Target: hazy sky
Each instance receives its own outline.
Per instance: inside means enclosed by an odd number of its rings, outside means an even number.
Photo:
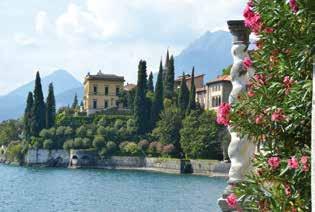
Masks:
[[[36,71],[40,70],[42,77],[57,69],[66,69],[81,81],[87,72],[96,73],[100,68],[105,73],[124,75],[127,82],[135,82],[136,78],[137,64],[140,58],[147,60],[148,70],[156,72],[161,56],[165,54],[167,47],[176,56],[184,47],[207,31],[213,31],[226,28],[226,20],[242,18],[242,13],[246,0],[241,0],[0,0],[0,22],[1,26],[0,33],[0,96],[33,79]]]

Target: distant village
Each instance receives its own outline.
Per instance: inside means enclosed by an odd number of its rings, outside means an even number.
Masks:
[[[88,115],[103,111],[112,108],[117,108],[124,109],[124,104],[120,100],[119,95],[123,89],[124,92],[132,92],[132,90],[136,88],[136,84],[128,83],[124,84],[125,81],[124,76],[119,76],[112,74],[105,74],[100,70],[95,74],[87,74],[84,80],[84,95],[81,110],[87,112]],[[204,78],[205,74],[202,74],[194,76],[195,91],[195,100],[203,110],[212,110],[216,111],[222,102],[228,102],[228,98],[232,88],[230,77],[230,75],[221,75],[207,82],[204,82]],[[185,78],[186,84],[189,90],[191,89],[192,76],[189,74],[185,74]],[[179,76],[174,81],[174,90],[179,89],[183,76]]]

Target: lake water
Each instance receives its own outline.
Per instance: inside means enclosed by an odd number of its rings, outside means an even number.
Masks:
[[[166,212],[186,211],[193,212],[214,212],[219,211],[216,203],[226,185],[226,180],[222,178],[212,178],[199,176],[166,174],[138,171],[105,170],[85,169],[39,168],[19,167],[14,166],[0,165],[0,211],[43,212],[67,211],[98,212],[153,212],[157,211]]]

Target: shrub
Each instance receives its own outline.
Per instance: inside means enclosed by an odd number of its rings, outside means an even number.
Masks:
[[[161,153],[163,148],[163,144],[162,144],[159,142],[155,141],[150,143],[148,148],[147,151],[149,153],[153,155],[159,154]]]
[[[112,142],[114,141],[110,141],[106,144],[107,154],[109,154],[110,155],[116,152],[117,151],[117,147],[116,143]]]
[[[74,145],[74,141],[71,139],[67,140],[65,143],[64,141],[63,148],[63,149],[68,150],[68,151],[73,148]]]
[[[97,150],[101,150],[106,145],[104,137],[100,135],[96,135],[93,141],[93,145]]]
[[[83,138],[83,148],[87,149],[92,147],[92,142],[90,138]]]
[[[83,143],[83,139],[81,138],[75,138],[74,142],[73,143],[73,148],[76,149],[83,149],[84,147]]]
[[[56,136],[63,137],[64,135],[64,134],[66,127],[62,126],[59,126],[56,130]]]
[[[32,137],[31,140],[31,146],[36,149],[38,149],[42,148],[43,144],[43,139],[38,137]]]
[[[46,129],[44,129],[40,131],[39,136],[43,138],[44,139],[49,139],[53,137],[54,135],[55,134],[52,135],[50,130]]]
[[[173,144],[167,144],[169,145],[164,145],[162,150],[162,154],[165,155],[170,156],[174,154],[175,150],[175,148]]]
[[[139,150],[137,144],[133,142],[128,142],[123,148],[123,153],[126,153],[128,155],[137,155],[139,154]]]
[[[124,127],[124,122],[122,120],[118,119],[115,121],[114,127],[117,131],[118,130]]]
[[[80,126],[80,127],[76,129],[76,136],[79,137],[83,138],[86,137],[86,133],[87,131],[85,126]]]
[[[192,111],[189,115],[187,115],[183,121],[183,127],[180,131],[181,138],[180,142],[183,150],[186,155],[191,158],[200,158],[215,159],[219,159],[222,154],[221,148],[221,144],[217,142],[217,137],[216,137],[218,130],[218,125],[216,124],[215,117],[216,117],[215,112],[211,111],[200,114],[196,111]]]
[[[123,141],[125,142],[121,142],[119,145],[120,150],[123,151],[124,147],[130,142],[128,141]]]
[[[108,153],[108,151],[106,147],[102,147],[100,151],[99,150],[99,155],[103,157],[106,157]]]
[[[64,131],[64,136],[68,137],[66,138],[71,138],[74,134],[73,129],[70,127],[66,127]]]
[[[23,148],[21,144],[19,143],[12,143],[10,144],[9,144],[6,154],[7,157],[9,161],[15,161],[20,163],[23,162],[24,157],[23,152]]]
[[[147,150],[149,146],[149,142],[146,140],[141,140],[138,144],[138,148],[141,150],[146,151]]]
[[[43,148],[46,149],[50,150],[54,148],[54,143],[52,139],[47,139],[45,140],[44,140],[43,144]]]

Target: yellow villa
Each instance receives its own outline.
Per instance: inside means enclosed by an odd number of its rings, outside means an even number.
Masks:
[[[115,107],[119,107],[119,92],[123,89],[124,83],[124,76],[119,76],[112,74],[104,74],[100,71],[95,75],[87,74],[84,80],[84,109],[87,113],[88,116],[98,111],[106,110],[106,109]]]

